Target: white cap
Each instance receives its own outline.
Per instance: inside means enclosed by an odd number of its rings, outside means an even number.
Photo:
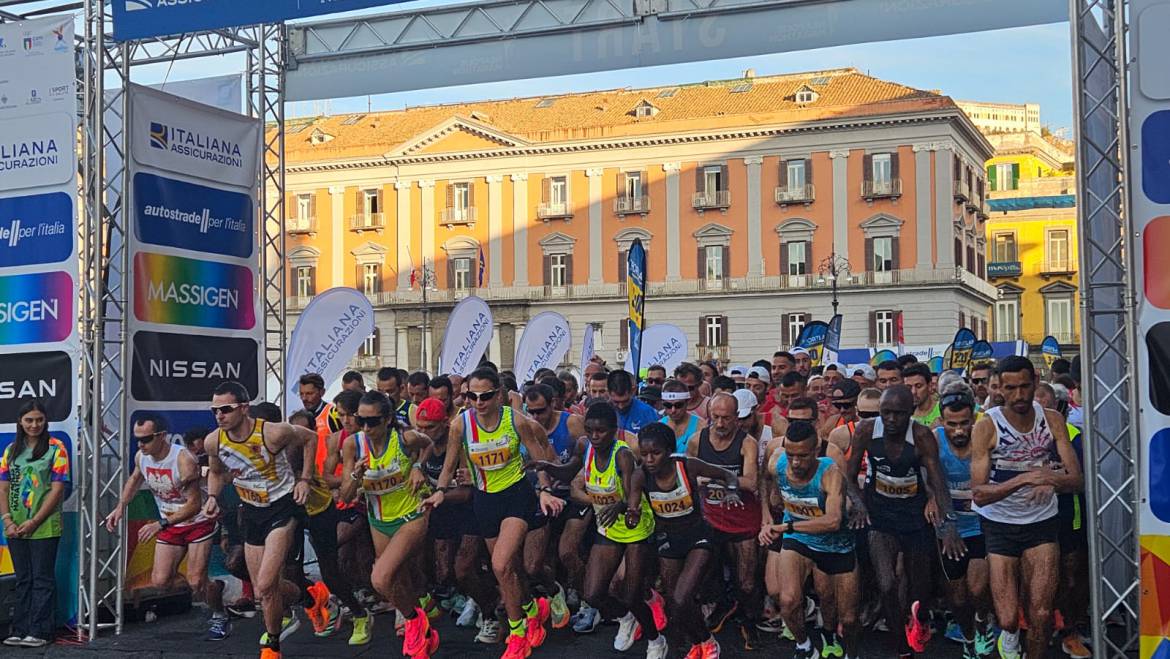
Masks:
[[[738,418],[743,419],[748,417],[754,410],[758,402],[755,394],[746,389],[739,389],[732,393],[738,404],[737,411]]]
[[[746,366],[742,365],[736,365],[729,367],[727,372],[727,376],[732,377],[737,377],[735,376],[743,377],[748,370]]]
[[[793,356],[800,355],[804,355],[809,356],[810,354],[808,350],[801,347],[794,347],[790,352]]]
[[[854,367],[853,366],[851,375],[855,376],[858,375],[871,382],[876,380],[876,373],[872,367],[866,364],[862,364]]]
[[[758,366],[754,366],[747,370],[747,378],[754,378],[759,380],[766,384],[771,384],[769,369],[763,368]]]

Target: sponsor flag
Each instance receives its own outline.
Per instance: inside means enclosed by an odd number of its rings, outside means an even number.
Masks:
[[[807,350],[810,355],[812,366],[818,366],[822,364],[824,355],[824,347],[829,331],[829,325],[822,321],[811,321],[804,326],[797,340],[796,346]]]
[[[942,372],[943,368],[943,357],[940,355],[930,358],[927,363],[932,373],[937,374]]]
[[[548,311],[539,314],[527,324],[517,345],[514,364],[518,381],[522,383],[532,380],[536,371],[542,368],[554,368],[560,364],[568,352],[571,340],[570,326],[567,320],[559,313]]]
[[[581,373],[583,374],[587,365],[595,353],[595,332],[593,323],[588,323],[585,327],[583,338],[579,368]]]
[[[486,268],[486,263],[484,253],[481,245],[478,251],[478,280],[477,287],[482,288],[484,285],[484,279]]]
[[[968,328],[960,328],[956,333],[952,341],[950,348],[950,358],[946,364],[948,369],[966,370],[971,360],[971,356],[976,342],[976,337],[973,331]]]
[[[301,314],[291,336],[286,357],[285,410],[294,411],[302,407],[298,393],[298,378],[307,373],[319,373],[328,386],[342,374],[351,359],[357,355],[363,343],[374,331],[374,310],[368,298],[354,288],[338,287],[327,290],[313,298]]]
[[[439,373],[446,375],[456,374],[462,376],[468,375],[475,369],[490,343],[494,331],[493,316],[488,304],[479,297],[469,296],[458,303],[451,312],[443,338],[439,362]]]
[[[979,340],[974,345],[972,349],[971,360],[972,364],[990,360],[994,358],[994,347],[988,342],[983,340]]]
[[[636,384],[640,379],[640,373],[643,333],[646,327],[644,315],[647,255],[644,247],[639,239],[634,239],[627,256],[627,276],[629,353],[626,364],[629,371],[634,375]]]
[[[1059,341],[1053,336],[1049,335],[1044,338],[1041,344],[1041,351],[1042,357],[1047,368],[1051,369],[1055,360],[1062,357],[1062,352]]]
[[[896,360],[898,356],[897,353],[892,350],[886,349],[875,351],[870,360],[870,365],[874,367],[885,361]]]
[[[825,355],[825,361],[837,362],[842,332],[843,318],[841,314],[835,314],[829,322],[824,349]]]
[[[685,332],[677,326],[672,324],[660,323],[649,327],[643,334],[643,348],[642,353],[645,365],[639,368],[644,371],[653,365],[662,365],[669,374],[686,359],[687,353],[687,340]],[[630,370],[633,365],[628,356],[625,366],[626,370]]]

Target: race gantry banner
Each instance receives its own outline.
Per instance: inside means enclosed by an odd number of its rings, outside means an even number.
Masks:
[[[341,377],[348,364],[358,353],[363,343],[374,331],[374,310],[368,297],[352,287],[337,287],[329,289],[314,297],[302,312],[292,333],[286,353],[286,371],[284,408],[287,415],[303,406],[300,400],[298,379],[303,375],[313,373],[321,375],[327,387]]]
[[[460,301],[450,313],[448,323],[444,333],[439,361],[439,374],[467,376],[476,368],[489,345],[494,332],[493,316],[489,305],[479,297],[469,296]]]
[[[1170,5],[1156,0],[1130,0],[1129,12],[1132,20],[1130,53],[1134,54],[1130,90],[1131,180],[1129,215],[1133,222],[1133,234],[1142,242],[1137,249],[1126,251],[1134,256],[1135,293],[1137,300],[1137,361],[1132,368],[1138,383],[1139,480],[1140,610],[1140,657],[1145,658],[1170,656],[1170,262],[1164,256],[1170,240],[1170,81],[1164,64],[1170,59]]]
[[[644,315],[647,255],[644,247],[639,239],[635,238],[627,254],[627,274],[626,281],[628,301],[628,343],[629,353],[626,366],[634,376],[636,382],[640,380],[641,357],[644,330],[646,326]]]
[[[62,441],[75,461],[74,441],[78,430],[78,373],[80,346],[78,331],[78,231],[76,207],[77,186],[76,109],[74,32],[72,17],[57,17],[0,24],[0,373],[0,452],[14,440],[19,409],[34,399],[46,405],[50,434]],[[71,620],[77,602],[75,597],[59,597],[59,620]],[[76,555],[69,554],[70,582],[58,584],[62,592],[76,592]],[[5,541],[0,533],[0,576],[13,573]],[[13,486],[10,506],[24,505],[18,487]],[[64,503],[64,511],[71,516],[78,509],[75,496]],[[67,534],[72,534],[77,525],[66,521]]]
[[[258,120],[133,84],[127,89],[129,110],[129,250],[127,336],[131,359],[128,387],[132,418],[125,421],[129,433],[134,413],[149,409],[183,425],[170,428],[172,435],[215,424],[207,411],[213,389],[226,379],[240,382],[255,399],[263,393],[263,330],[257,193],[261,127]]]
[[[222,28],[267,23],[277,23],[285,20],[394,4],[403,0],[252,0],[242,2],[238,0],[111,0],[114,19],[114,39],[119,40],[139,39]]]
[[[558,312],[546,311],[535,316],[525,327],[520,339],[517,343],[514,364],[514,371],[520,384],[532,380],[537,370],[544,368],[554,369],[561,364],[568,352],[571,341],[570,323]]]

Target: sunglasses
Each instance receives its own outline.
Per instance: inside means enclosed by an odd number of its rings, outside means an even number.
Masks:
[[[856,401],[844,401],[840,402],[833,402],[832,404],[836,409],[841,410],[848,410],[856,405]]]
[[[492,390],[490,391],[477,393],[469,391],[464,394],[466,399],[471,402],[483,401],[485,402],[493,399],[498,395],[498,390]]]
[[[876,418],[880,416],[880,412],[876,411],[858,411],[859,418],[865,419]]]
[[[237,402],[236,404],[227,404],[219,406],[211,406],[210,409],[213,414],[220,414],[227,415],[243,406]]]
[[[355,416],[355,420],[359,427],[376,427],[385,421],[387,417],[379,416],[374,416],[370,417],[362,416]]]
[[[694,391],[698,390],[699,386],[700,385],[694,384],[692,385],[687,385],[688,390],[693,392]]]
[[[665,409],[683,409],[687,405],[687,401],[680,401],[678,402],[663,402],[661,406]]]
[[[548,409],[547,407],[535,408],[528,407],[527,412],[531,415],[540,415],[546,412]]]
[[[971,380],[972,384],[978,385],[982,384],[986,384],[989,382],[989,378],[972,378]]]
[[[162,435],[167,433],[160,431],[149,435],[136,437],[137,442],[141,445],[145,445],[151,443],[157,436]]]
[[[664,382],[664,380],[660,378],[646,378],[645,382],[649,385],[658,386],[662,385]]]

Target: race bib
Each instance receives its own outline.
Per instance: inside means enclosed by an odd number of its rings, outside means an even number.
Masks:
[[[363,490],[369,495],[382,495],[391,493],[402,488],[406,481],[406,474],[395,465],[394,467],[377,471],[372,473],[368,471],[363,475]]]
[[[470,444],[468,448],[469,458],[472,464],[485,471],[492,471],[500,469],[507,465],[512,457],[511,442],[510,438],[504,438],[491,442]]]
[[[784,502],[784,508],[786,513],[795,518],[804,519],[818,518],[824,515],[824,511],[820,508],[820,503],[818,498],[793,498],[785,497]]]
[[[890,498],[910,498],[916,496],[918,492],[918,479],[916,475],[910,475],[903,477],[896,477],[885,474],[879,471],[875,475],[875,490],[878,494]]]
[[[710,504],[715,505],[721,505],[726,496],[726,490],[721,486],[708,484],[706,487],[706,494],[705,501]]]
[[[970,489],[950,489],[950,493],[953,509],[957,512],[967,512],[971,511],[972,501],[972,493]]]
[[[693,511],[693,499],[690,494],[684,491],[681,496],[676,492],[653,492],[649,493],[651,508],[656,515],[663,518],[674,518],[686,516]]]
[[[234,484],[241,501],[257,507],[267,507],[270,503],[269,494],[266,481],[250,481],[236,479]]]

